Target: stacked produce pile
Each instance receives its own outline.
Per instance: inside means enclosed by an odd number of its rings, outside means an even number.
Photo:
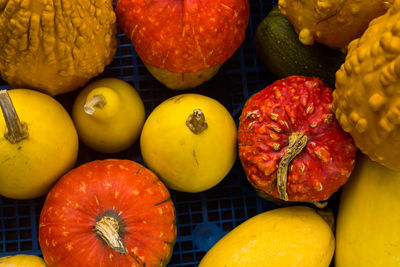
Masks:
[[[0,258],[0,266],[165,266],[170,262],[178,234],[176,208],[171,197],[172,191],[196,194],[216,187],[231,171],[236,161],[240,163],[244,174],[242,178],[262,198],[274,203],[279,207],[249,218],[215,243],[200,260],[199,266],[387,266],[399,266],[400,262],[400,199],[397,192],[400,187],[400,97],[400,0],[390,1],[302,1],[280,0],[258,26],[252,40],[259,60],[277,79],[246,99],[237,122],[222,103],[200,92],[175,91],[196,88],[213,79],[243,42],[249,22],[250,10],[249,0],[165,1],[119,0],[113,8],[113,1],[29,0],[0,2],[0,74],[13,89],[0,91],[0,196],[13,199],[46,198],[39,219],[38,237],[42,256],[18,255]],[[134,47],[149,74],[163,85],[163,90],[177,92],[154,107],[148,115],[139,91],[128,82],[115,78],[100,77],[117,52],[117,24]],[[117,159],[115,154],[132,148],[139,145],[142,163],[127,158]],[[106,157],[79,164],[78,155],[83,146],[96,155],[101,152]],[[338,212],[333,212],[328,204],[332,195],[341,191]],[[70,109],[55,97],[67,93],[74,98]]]

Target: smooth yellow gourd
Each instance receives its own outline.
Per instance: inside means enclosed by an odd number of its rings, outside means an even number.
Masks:
[[[178,73],[172,72],[167,69],[158,68],[144,62],[143,62],[145,67],[149,71],[151,75],[168,88],[175,90],[182,90],[195,88],[199,86],[214,77],[222,66],[222,64],[218,64],[195,72],[190,72]]]
[[[349,43],[356,38],[360,37],[367,27],[370,21],[376,17],[384,14],[391,5],[394,0],[309,0],[305,1],[293,0],[279,0],[279,7],[282,14],[286,15],[299,35],[299,39],[303,44],[308,45],[318,42],[328,46],[332,48],[344,51]]]
[[[9,0],[0,2],[0,71],[2,78],[14,88],[26,88],[39,90],[52,95],[64,93],[77,89],[102,72],[105,66],[112,62],[117,46],[117,34],[116,17],[114,12],[112,0],[93,1],[87,0]]]
[[[147,119],[143,128],[140,140],[142,157],[149,168],[153,170],[168,187],[175,190],[187,192],[200,192],[208,189],[219,183],[230,171],[236,159],[237,154],[236,149],[237,128],[232,116],[222,104],[212,98],[198,94],[181,94],[168,99],[163,102],[154,109]]]
[[[45,195],[54,182],[75,165],[78,152],[78,136],[71,118],[62,105],[53,98],[41,92],[24,89],[0,90],[0,102],[1,106],[0,121],[0,195],[10,198],[21,199],[27,199]]]
[[[396,0],[386,14],[375,19],[361,37],[350,43],[348,53],[345,62],[336,74],[336,88],[333,93],[333,110],[343,129],[351,134],[358,148],[372,159],[389,168],[400,171],[400,0]]]
[[[40,257],[39,256],[31,255],[20,254],[18,255],[1,257],[0,260],[0,267],[46,267],[45,261]]]
[[[400,172],[391,170],[371,160],[363,154],[359,159],[353,172],[348,182],[343,188],[339,206],[336,227],[336,240],[335,267],[342,267],[371,266],[378,267],[400,267],[400,197],[399,193],[400,189]]]
[[[199,267],[247,267],[266,266],[287,267],[291,266],[296,267],[320,267],[329,266],[333,256],[335,244],[334,236],[330,227],[318,213],[314,209],[303,206],[294,206],[290,207],[280,208],[262,213],[251,218],[239,225],[217,242],[206,254],[200,262]]]
[[[73,108],[73,119],[77,129],[79,137],[83,143],[95,150],[106,153],[112,153],[119,152],[128,148],[138,139],[145,120],[145,108],[142,100],[136,90],[128,82],[114,78],[104,78],[91,83],[82,90],[76,99]]]

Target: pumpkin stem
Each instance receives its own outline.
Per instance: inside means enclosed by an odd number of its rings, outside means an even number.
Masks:
[[[307,143],[308,138],[304,133],[294,132],[289,137],[289,145],[279,164],[276,177],[277,177],[277,183],[278,191],[279,195],[282,200],[288,201],[288,197],[286,189],[287,185],[287,177],[288,167],[291,161],[303,150]]]
[[[26,123],[20,121],[10,97],[7,90],[0,90],[0,105],[2,110],[6,125],[6,130],[4,136],[10,143],[14,144],[21,141],[29,136]]]
[[[199,134],[206,129],[207,129],[208,125],[206,121],[205,122],[205,117],[201,110],[199,109],[194,109],[192,115],[191,113],[186,121],[187,128],[188,127],[193,133],[198,134]]]
[[[92,96],[85,104],[84,107],[85,114],[86,113],[90,115],[91,115],[95,113],[95,107],[99,107],[100,108],[104,107],[107,103],[107,102],[104,96],[99,94]]]
[[[105,243],[111,248],[116,251],[120,253],[126,254],[128,252],[124,243],[119,233],[120,228],[118,220],[113,217],[109,216],[104,216],[99,220],[97,221],[94,227],[94,230],[98,236],[100,236]]]

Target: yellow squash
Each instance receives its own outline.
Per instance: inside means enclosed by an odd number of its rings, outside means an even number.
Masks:
[[[77,129],[79,137],[83,143],[95,150],[106,153],[112,153],[119,152],[128,148],[138,139],[145,120],[145,108],[141,98],[135,89],[128,83],[122,80],[111,78],[104,78],[91,83],[82,90],[76,99],[73,108],[73,119]]]
[[[239,225],[216,243],[206,254],[200,262],[199,267],[257,267],[266,266],[287,267],[291,266],[296,267],[328,267],[333,257],[335,240],[331,229],[327,222],[313,209],[305,206],[294,206],[292,207],[280,208],[262,213],[251,218]]]
[[[74,166],[77,158],[78,150],[78,136],[71,118],[62,105],[53,98],[43,93],[36,91],[24,89],[13,89],[8,91],[0,90],[0,103],[2,111],[0,113],[0,195],[10,198],[25,199],[37,197],[46,193],[55,181]]]
[[[393,171],[371,160],[367,156],[362,155],[358,162],[348,182],[343,188],[339,208],[336,227],[336,242],[335,267],[355,267],[359,266],[390,267],[400,267],[400,172]]]
[[[197,94],[181,94],[166,100],[154,109],[146,121],[142,131],[140,142],[143,159],[149,168],[159,175],[169,188],[186,192],[198,192],[206,190],[216,185],[226,176],[234,164],[237,155],[236,146],[237,128],[232,116],[221,103],[209,97]]]
[[[0,260],[0,267],[46,267],[45,261],[40,257],[39,256],[31,255],[20,254],[18,255],[1,257]]]

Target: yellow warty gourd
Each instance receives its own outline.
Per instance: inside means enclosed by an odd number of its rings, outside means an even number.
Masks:
[[[333,109],[343,129],[351,134],[358,148],[372,159],[394,170],[400,170],[400,0],[396,0],[386,14],[373,20],[361,38],[352,41],[348,48],[348,54],[344,63],[336,74],[336,89],[333,94]]]
[[[0,71],[2,78],[14,88],[26,88],[39,90],[52,95],[60,94],[77,89],[102,72],[105,66],[111,62],[116,51],[117,44],[116,35],[117,30],[116,19],[111,0],[0,0]]]
[[[296,30],[299,35],[299,39],[303,44],[310,45],[315,41],[336,49],[344,50],[353,39],[360,37],[367,27],[370,21],[376,17],[384,14],[391,5],[394,0],[306,0],[279,0],[279,7],[282,14],[286,15]]]

